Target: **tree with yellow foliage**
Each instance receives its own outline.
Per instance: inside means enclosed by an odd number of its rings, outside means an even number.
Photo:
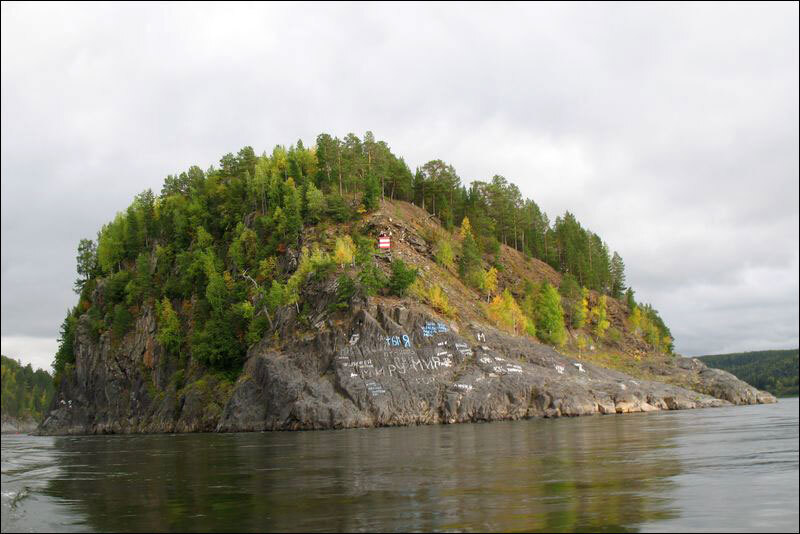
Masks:
[[[502,295],[496,295],[487,308],[487,315],[491,321],[500,328],[513,334],[519,335],[525,333],[531,336],[535,336],[535,328],[533,324],[523,312],[509,291],[505,289]]]
[[[467,216],[465,216],[462,221],[460,231],[460,235],[461,239],[465,239],[468,236],[472,236],[472,231],[471,224]]]
[[[593,331],[593,332],[598,338],[602,338],[605,336],[605,332],[610,325],[610,323],[607,319],[606,302],[606,296],[604,295],[598,299],[597,305],[592,308],[591,313],[595,325]]]
[[[496,268],[492,266],[485,274],[484,279],[483,288],[487,296],[487,302],[489,302],[491,296],[497,289],[498,276],[498,272]]]
[[[355,246],[353,240],[348,234],[342,237],[337,237],[335,246],[334,261],[344,267],[344,264],[351,263],[353,262],[355,251]]]

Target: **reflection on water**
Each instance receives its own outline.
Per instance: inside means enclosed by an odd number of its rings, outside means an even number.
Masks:
[[[785,522],[761,522],[761,531],[776,526],[797,530],[797,400],[772,405],[667,413],[464,425],[290,433],[37,438],[25,437],[3,438],[3,530],[41,530],[58,525],[59,530],[166,531],[264,531],[453,530],[628,531],[691,528],[736,529],[747,524],[740,521],[724,526],[737,511],[709,494],[724,495],[734,490],[747,497],[749,480],[761,480],[760,497],[782,492],[793,512],[780,502],[770,508],[772,517],[786,517]],[[41,467],[20,465],[21,459],[32,447],[39,451]],[[29,485],[31,493],[11,509],[12,495]],[[692,508],[693,504],[706,500],[707,506]]]

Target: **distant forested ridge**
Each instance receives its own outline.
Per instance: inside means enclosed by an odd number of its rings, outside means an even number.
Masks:
[[[38,421],[48,408],[54,392],[53,377],[48,373],[41,369],[34,371],[30,364],[24,366],[17,360],[2,356],[1,372],[2,376],[2,418],[18,418],[22,419],[30,417]]]
[[[798,377],[800,373],[800,368],[798,362],[798,349],[790,349],[788,350],[775,350],[700,356],[708,366],[725,370],[733,374],[738,378],[761,390],[765,390],[777,396],[787,396],[798,395]]]

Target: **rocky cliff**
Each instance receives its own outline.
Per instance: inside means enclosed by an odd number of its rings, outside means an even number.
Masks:
[[[113,329],[98,332],[90,311],[111,309],[107,279],[99,279],[75,323],[74,363],[65,368],[49,414],[38,431],[47,434],[232,431],[319,429],[462,422],[637,412],[775,402],[775,398],[744,383],[729,373],[707,367],[698,360],[662,354],[652,350],[628,319],[629,311],[622,302],[608,297],[608,319],[618,336],[595,337],[587,328],[570,332],[562,353],[529,337],[516,337],[491,326],[479,293],[434,259],[435,244],[445,230],[423,210],[406,202],[386,202],[381,209],[353,225],[361,235],[391,235],[391,257],[416,268],[425,286],[439,288],[455,311],[446,319],[424,298],[353,294],[343,310],[338,284],[347,266],[335,265],[336,272],[310,278],[303,286],[299,304],[281,306],[270,319],[270,327],[259,342],[249,346],[242,370],[224,372],[203,366],[185,350],[180,357],[169,356],[158,340],[157,315],[152,301],[131,308],[135,320],[132,330],[115,338]],[[496,259],[502,266],[498,283],[521,299],[526,281],[560,283],[561,275],[545,263],[502,245]],[[301,242],[330,249],[333,241],[355,229],[344,224],[307,228]],[[277,267],[283,277],[298,270],[298,250],[285,250]],[[390,256],[375,253],[375,266],[388,276]],[[190,313],[182,312],[183,332],[189,337],[196,326]],[[197,293],[191,299],[173,300],[176,311],[195,308]],[[593,357],[605,354],[624,364],[624,373]],[[588,292],[589,306],[599,302],[599,293]],[[589,349],[582,349],[578,339],[592,339]]]
[[[775,398],[750,386],[723,371],[710,369],[696,359],[679,358],[669,369],[659,370],[665,379],[688,387],[640,379],[562,355],[552,348],[475,323],[462,325],[438,318],[416,302],[409,300],[384,301],[363,300],[339,322],[328,319],[317,323],[313,331],[301,336],[291,333],[292,308],[286,308],[278,319],[278,336],[267,337],[250,348],[243,373],[232,383],[221,376],[204,374],[198,369],[180,384],[169,368],[161,364],[162,351],[155,339],[156,327],[152,311],[145,310],[120,345],[114,349],[108,334],[93,342],[84,320],[78,326],[76,367],[64,377],[50,414],[39,429],[42,434],[285,430],[342,428],[486,421],[529,418],[641,412],[775,402]]]

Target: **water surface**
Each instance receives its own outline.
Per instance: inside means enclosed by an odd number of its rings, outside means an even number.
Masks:
[[[2,436],[2,531],[400,531],[413,530],[484,531],[798,531],[798,400],[794,397],[777,404],[657,413],[492,423],[315,432],[74,437]]]

